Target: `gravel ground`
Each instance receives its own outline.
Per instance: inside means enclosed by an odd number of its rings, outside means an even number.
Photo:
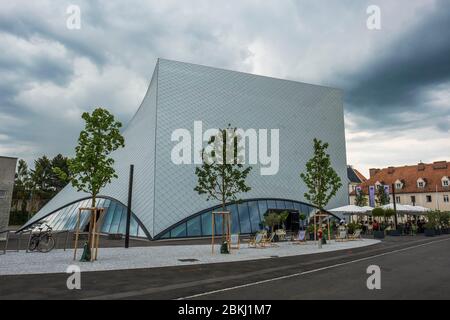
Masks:
[[[92,263],[86,262],[73,261],[73,249],[65,251],[59,249],[46,253],[9,252],[5,255],[0,255],[0,275],[55,273],[64,273],[69,265],[78,265],[82,271],[93,271],[116,270],[160,267],[186,265],[240,261],[292,256],[310,254],[363,247],[379,243],[379,240],[363,239],[364,240],[341,242],[337,243],[333,241],[319,249],[317,245],[312,242],[302,245],[297,245],[290,243],[278,243],[276,247],[270,247],[262,249],[248,248],[246,244],[241,245],[240,250],[233,250],[230,255],[219,254],[219,245],[216,245],[215,254],[211,255],[211,245],[191,245],[165,246],[122,248],[103,248],[99,249],[98,261]],[[195,259],[195,261],[180,261],[180,259]],[[81,249],[78,254],[78,260],[81,255]]]

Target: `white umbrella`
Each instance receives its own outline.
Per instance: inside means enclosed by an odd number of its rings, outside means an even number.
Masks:
[[[408,206],[400,204],[396,204],[396,211],[399,213],[405,213],[412,212],[411,208],[408,207]],[[385,210],[388,209],[394,209],[394,207],[393,203],[389,203],[380,207]]]
[[[412,214],[421,215],[425,214],[429,211],[432,209],[430,209],[425,207],[419,206],[417,206],[405,205],[406,208],[407,206],[410,210],[411,215]]]
[[[354,205],[346,205],[348,206],[344,206],[328,210],[330,212],[334,213],[338,213],[346,215],[353,215],[366,214],[370,213],[373,208],[368,206],[362,207]]]

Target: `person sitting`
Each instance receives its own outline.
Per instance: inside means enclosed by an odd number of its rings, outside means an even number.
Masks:
[[[369,222],[368,226],[367,227],[368,234],[371,235],[373,232],[373,226],[372,222]]]

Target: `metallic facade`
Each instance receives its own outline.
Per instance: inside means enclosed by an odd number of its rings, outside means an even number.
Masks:
[[[312,139],[318,138],[330,144],[329,150],[334,168],[342,179],[344,185],[330,203],[329,208],[347,204],[347,174],[342,95],[338,89],[266,77],[168,60],[158,59],[147,94],[137,112],[123,132],[126,147],[114,153],[115,167],[119,177],[101,191],[103,197],[116,200],[123,204],[127,203],[129,165],[134,163],[135,169],[132,210],[136,218],[145,228],[151,237],[158,238],[182,221],[219,203],[209,201],[192,190],[196,186],[195,165],[176,165],[171,160],[171,151],[175,143],[171,141],[172,131],[185,127],[192,132],[194,121],[203,121],[203,130],[211,128],[223,128],[229,124],[244,129],[280,129],[279,172],[275,175],[261,176],[259,165],[254,165],[247,182],[253,189],[241,199],[269,199],[274,198],[304,202],[305,187],[298,174],[304,170],[306,161],[312,156]],[[88,195],[76,192],[71,186],[67,186],[35,215],[27,224],[28,225]]]

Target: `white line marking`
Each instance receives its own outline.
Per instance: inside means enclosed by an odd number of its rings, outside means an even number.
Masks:
[[[268,279],[250,283],[245,284],[212,291],[197,294],[185,297],[179,298],[175,300],[181,300],[190,299],[227,291],[248,287],[281,280],[299,276],[313,273],[342,266],[359,262],[395,253],[401,252],[420,247],[425,246],[432,244],[450,240],[450,238],[446,238],[448,239],[437,240],[405,248],[399,249],[394,250],[379,254],[350,261],[332,265],[307,271],[296,273],[289,275]]]

